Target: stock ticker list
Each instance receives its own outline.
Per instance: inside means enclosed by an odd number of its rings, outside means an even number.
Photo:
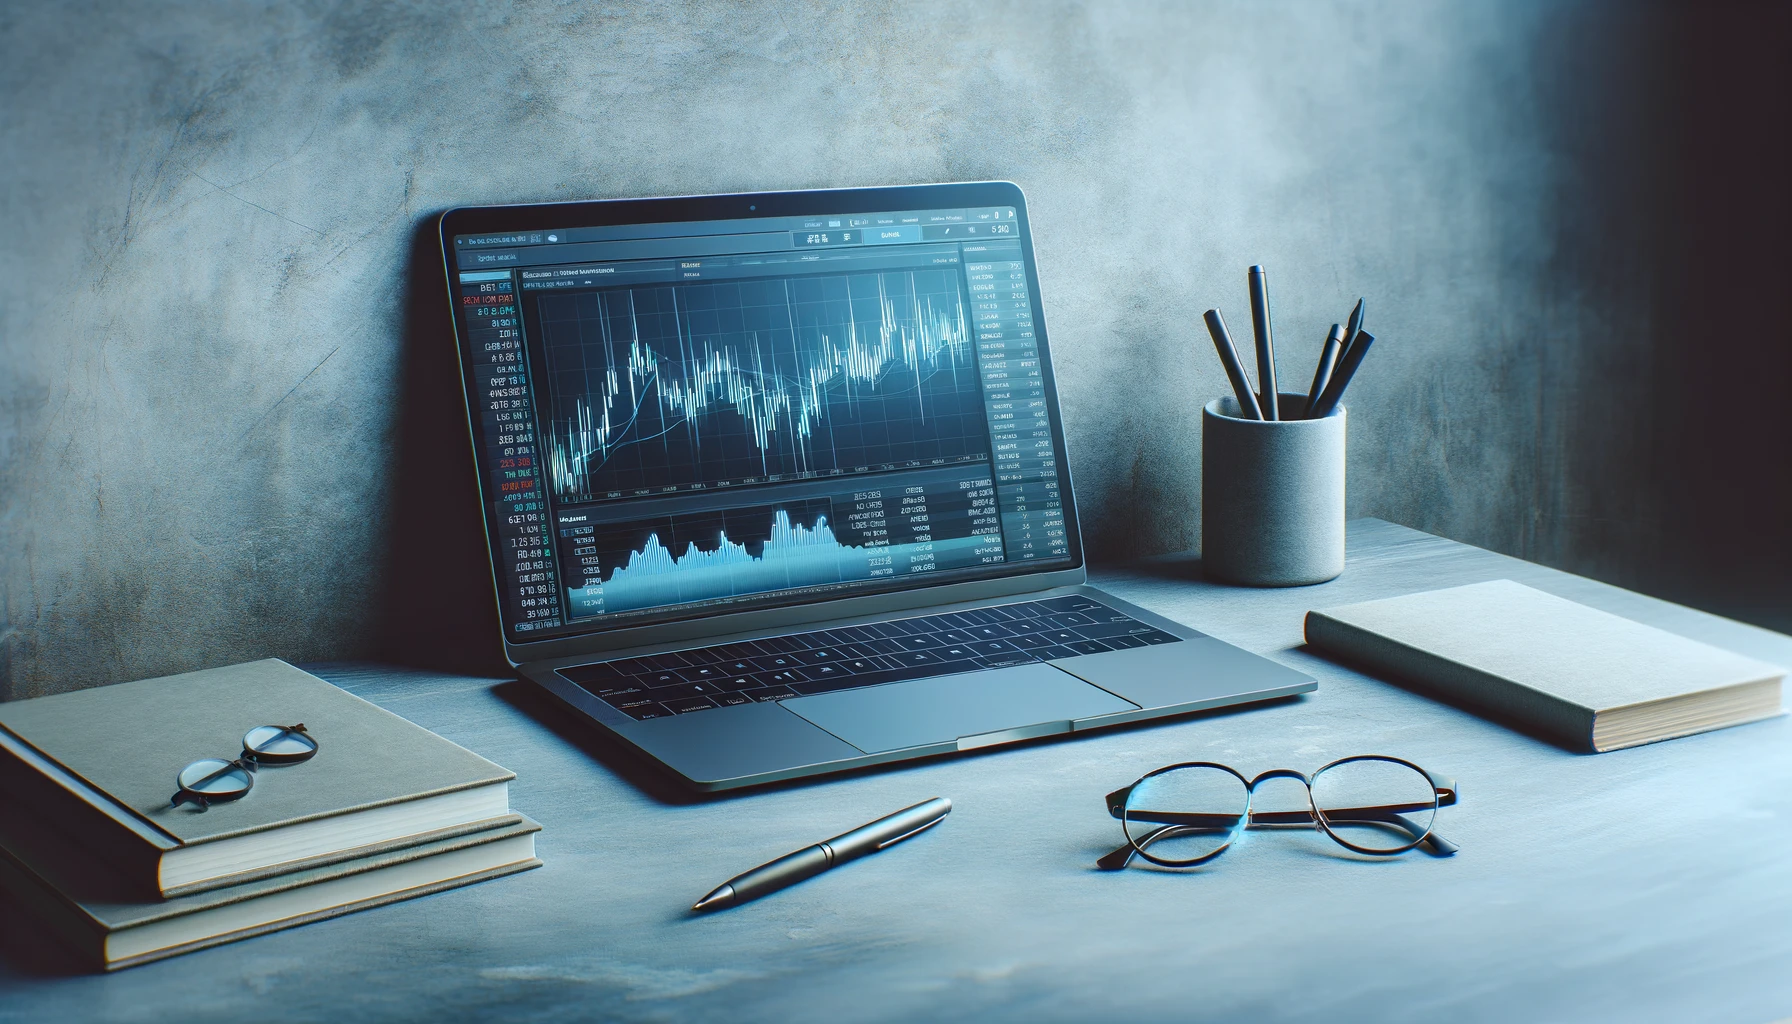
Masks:
[[[502,596],[510,609],[515,632],[522,634],[563,624],[555,569],[549,548],[548,516],[517,297],[509,271],[462,275],[461,294],[473,357],[473,383],[482,409],[483,429],[495,498],[489,510],[502,551],[500,562]]]
[[[1024,262],[1018,244],[964,245],[963,256],[992,450],[991,461],[1007,560],[1013,561],[1069,555],[1055,450]]]

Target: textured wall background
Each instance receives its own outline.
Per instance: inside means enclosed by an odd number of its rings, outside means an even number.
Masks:
[[[1279,4],[284,4],[9,4],[0,9],[0,224],[0,558],[0,699],[271,655],[297,660],[379,656],[467,667],[492,664],[497,648],[429,214],[455,204],[1009,177],[1027,188],[1087,539],[1100,560],[1198,544],[1199,404],[1226,387],[1198,318],[1214,303],[1242,318],[1247,264],[1270,266],[1285,375],[1305,382],[1324,329],[1364,293],[1380,345],[1352,396],[1351,509],[1766,621],[1790,608],[1789,430],[1772,394],[1790,380],[1783,253],[1762,241],[1786,225],[1784,140],[1784,12],[1738,8],[1722,20],[1630,4],[1283,3]],[[1717,345],[1741,358],[1738,410],[1720,430],[1687,385],[1722,391]]]

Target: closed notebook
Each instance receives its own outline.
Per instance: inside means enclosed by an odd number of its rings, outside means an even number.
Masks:
[[[149,895],[173,896],[236,884],[463,833],[509,813],[508,783],[515,775],[484,758],[298,668],[270,660],[0,704],[0,789],[12,799],[0,805],[0,815],[12,814],[11,801],[51,822],[76,844],[104,854],[124,881]],[[317,754],[302,764],[261,768],[248,795],[203,811],[191,804],[171,806],[179,770],[197,759],[239,757],[244,733],[257,726],[301,724],[319,743]]]
[[[48,829],[21,817],[0,821],[0,892],[25,915],[6,914],[7,926],[30,940],[46,930],[93,966],[116,969],[448,889],[539,866],[533,847],[538,824],[514,813],[479,831],[239,885],[167,900],[145,900],[124,889],[87,856],[48,841]]]
[[[1780,714],[1783,669],[1505,580],[1489,582],[1310,612],[1305,622],[1306,642],[1319,650],[1523,724],[1541,735],[1580,750],[1606,751],[1754,721]]]

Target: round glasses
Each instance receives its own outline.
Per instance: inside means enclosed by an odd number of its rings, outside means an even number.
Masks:
[[[1457,848],[1432,832],[1438,808],[1455,802],[1455,785],[1403,759],[1377,755],[1360,755],[1333,761],[1309,776],[1289,769],[1270,770],[1248,780],[1232,767],[1210,762],[1188,762],[1154,770],[1126,789],[1107,795],[1108,811],[1122,821],[1128,843],[1099,860],[1101,868],[1123,868],[1135,855],[1165,867],[1191,867],[1223,854],[1245,828],[1260,826],[1318,827],[1339,844],[1355,852],[1375,856],[1395,855],[1423,845],[1438,855],[1451,855]],[[1302,781],[1308,793],[1308,808],[1294,811],[1252,812],[1250,803],[1257,784],[1277,777]]]
[[[252,789],[257,767],[300,764],[316,754],[319,744],[301,723],[290,726],[263,725],[250,730],[243,736],[241,756],[231,760],[208,758],[192,762],[177,774],[178,791],[171,799],[171,807],[191,802],[204,812],[213,804],[239,799]]]

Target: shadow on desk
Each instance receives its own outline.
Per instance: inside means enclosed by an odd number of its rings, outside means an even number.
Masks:
[[[1307,699],[1302,694],[1104,728],[1095,733],[1060,734],[914,760],[854,768],[834,773],[717,792],[697,792],[663,766],[565,706],[540,687],[519,679],[495,685],[490,692],[623,778],[647,796],[668,805],[688,806],[725,800],[735,796],[806,787],[849,778],[890,773],[945,758],[966,759],[991,757],[1027,747],[1072,742],[1093,736],[1123,733],[1193,720],[1216,720],[1292,705]]]
[[[0,962],[5,972],[22,977],[45,979],[99,973],[60,942],[51,939],[46,935],[35,914],[17,904],[7,895],[0,893]]]

